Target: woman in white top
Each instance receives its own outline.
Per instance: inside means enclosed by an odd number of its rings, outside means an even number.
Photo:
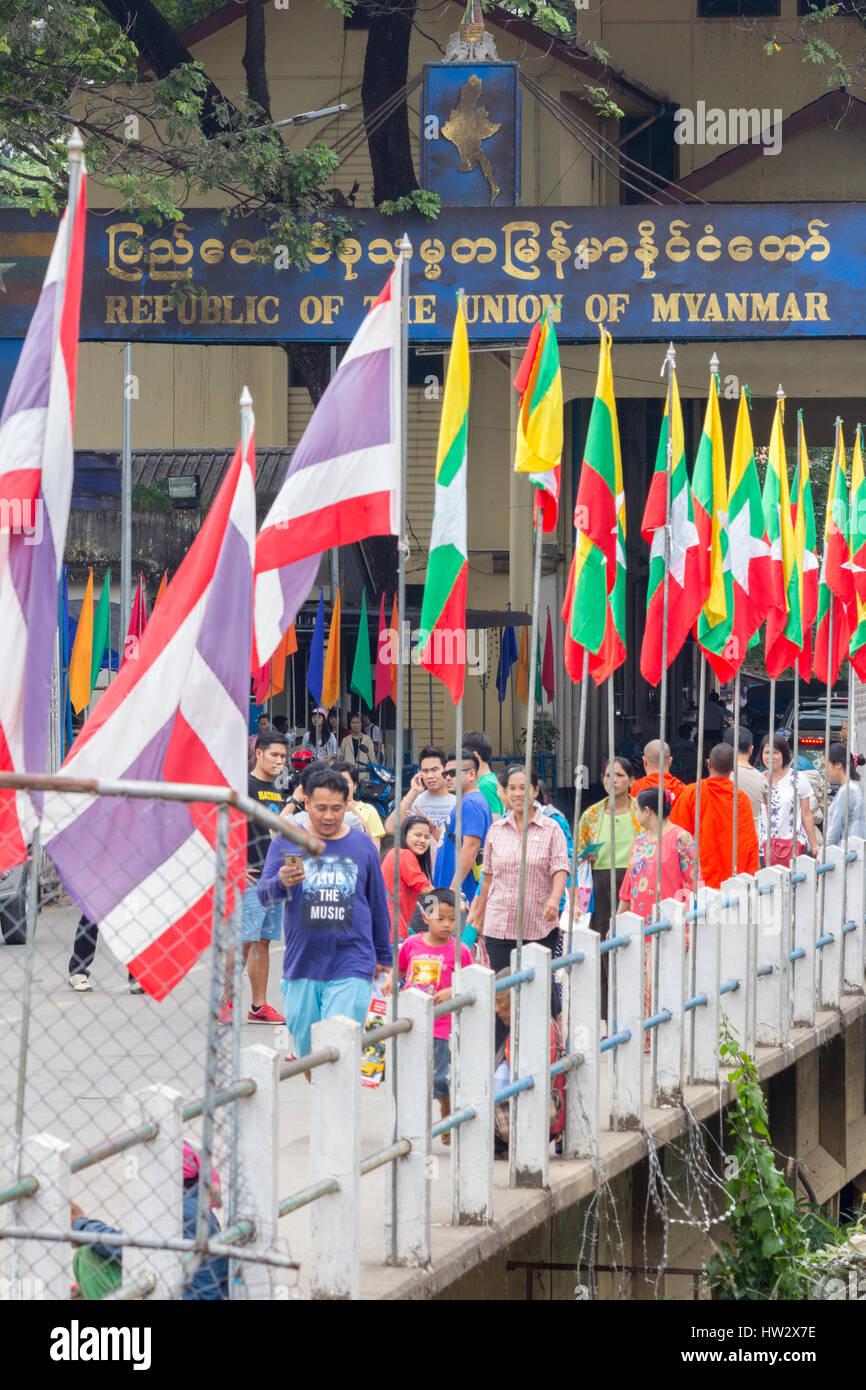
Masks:
[[[336,739],[329,727],[327,720],[327,711],[321,706],[313,710],[308,731],[304,734],[302,746],[311,750],[315,758],[330,763],[337,755],[338,748]]]
[[[844,845],[846,835],[864,837],[864,806],[858,767],[863,760],[852,754],[850,772],[847,767],[847,752],[845,743],[838,742],[829,744],[825,765],[828,781],[838,788],[830,804],[826,840],[827,845]]]
[[[763,864],[789,866],[794,852],[801,853],[808,847],[814,855],[818,853],[819,843],[810,806],[810,785],[806,776],[792,767],[792,754],[787,739],[777,734],[773,739],[771,775],[768,780],[770,807],[769,823],[766,804],[761,808],[758,832],[759,847]],[[770,770],[770,753],[769,740],[766,735],[760,747],[760,761],[765,769]]]

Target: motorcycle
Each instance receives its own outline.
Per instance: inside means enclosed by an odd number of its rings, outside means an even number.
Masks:
[[[358,768],[359,780],[357,798],[373,806],[384,821],[394,808],[394,774],[386,765],[370,763]]]

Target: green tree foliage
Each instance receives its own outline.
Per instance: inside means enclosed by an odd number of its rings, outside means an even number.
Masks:
[[[730,1240],[724,1243],[720,1252],[707,1263],[707,1275],[715,1298],[722,1300],[796,1299],[805,1296],[808,1279],[809,1240],[804,1215],[797,1209],[794,1195],[776,1164],[769,1134],[766,1104],[754,1062],[729,1036],[723,1039],[721,1055],[738,1063],[729,1076],[736,1088],[736,1100],[728,1112],[729,1132],[734,1141],[735,1174],[724,1184],[732,1205],[727,1223]]]
[[[74,123],[82,131],[88,168],[94,181],[115,194],[119,204],[145,224],[179,220],[193,195],[214,194],[226,205],[226,216],[255,213],[269,225],[272,242],[286,247],[288,264],[306,266],[308,252],[322,240],[313,222],[333,201],[325,186],[338,164],[336,154],[316,140],[303,150],[290,151],[266,114],[241,91],[222,97],[199,63],[181,61],[161,78],[139,70],[139,50],[115,20],[99,7],[72,0],[47,6],[40,0],[2,0],[0,7],[0,203],[56,214],[66,201],[66,141]],[[345,232],[345,223],[336,218],[329,223],[327,242],[335,249]]]

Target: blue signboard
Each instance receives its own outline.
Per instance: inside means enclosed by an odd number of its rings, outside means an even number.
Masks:
[[[446,208],[434,223],[416,216],[388,218],[373,212],[353,213],[354,231],[336,256],[322,248],[307,272],[278,269],[279,256],[256,257],[262,226],[251,218],[223,225],[217,210],[194,210],[169,230],[148,234],[126,213],[88,219],[81,337],[93,340],[236,342],[347,341],[389,275],[404,230],[413,242],[408,325],[412,341],[436,343],[451,339],[456,288],[464,287],[470,340],[519,343],[544,307],[551,307],[561,342],[596,341],[602,324],[620,340],[782,339],[866,336],[866,298],[863,294],[866,203],[813,203],[595,208]],[[0,212],[0,261],[8,265],[0,298],[0,338],[22,338],[33,312],[54,226],[16,210]],[[177,301],[177,288],[198,293]]]
[[[420,186],[437,194],[445,205],[510,208],[520,202],[520,108],[519,67],[517,63],[451,63],[425,65],[421,113],[420,146]]]

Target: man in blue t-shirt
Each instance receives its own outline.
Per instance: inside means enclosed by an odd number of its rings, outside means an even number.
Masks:
[[[462,834],[460,876],[463,894],[470,903],[477,892],[476,861],[492,823],[492,815],[486,800],[477,788],[479,760],[474,750],[464,749],[462,753]],[[450,812],[434,863],[433,882],[435,887],[455,888],[455,850],[456,806]],[[457,756],[452,751],[447,758],[444,776],[449,790],[455,785],[457,773]]]
[[[343,825],[348,789],[343,775],[327,767],[310,773],[304,782],[310,833],[326,843],[324,852],[313,857],[280,836],[272,840],[258,885],[259,900],[265,907],[282,901],[285,945],[281,990],[289,1029],[299,1056],[310,1052],[312,1024],[339,1013],[365,1023],[375,977],[389,978],[392,959],[391,922],[379,857],[370,836]]]

